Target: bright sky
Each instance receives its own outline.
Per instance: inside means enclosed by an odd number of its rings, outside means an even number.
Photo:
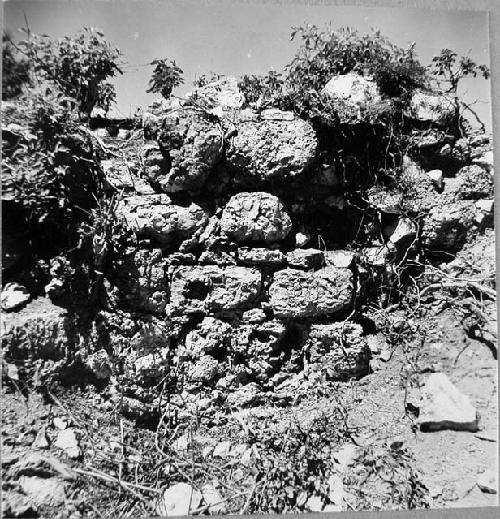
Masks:
[[[423,64],[428,64],[433,56],[446,47],[489,66],[489,50],[487,12],[449,11],[321,5],[292,2],[275,2],[231,0],[11,0],[4,3],[4,25],[14,35],[19,27],[24,26],[24,12],[27,17],[32,31],[58,37],[74,33],[84,26],[94,26],[102,30],[108,40],[120,48],[124,54],[126,74],[115,80],[118,102],[118,115],[129,115],[139,106],[144,107],[155,98],[145,92],[152,68],[146,65],[156,58],[173,58],[184,71],[185,85],[176,92],[182,94],[190,89],[192,80],[197,76],[211,71],[235,75],[264,73],[271,69],[279,70],[291,59],[296,45],[289,40],[291,27],[311,23],[321,26],[330,21],[337,27],[351,26],[366,34],[372,27],[379,29],[394,42],[404,47],[415,40],[417,54]],[[491,124],[490,82],[480,79],[463,82],[467,100],[480,99],[475,109],[490,130]]]

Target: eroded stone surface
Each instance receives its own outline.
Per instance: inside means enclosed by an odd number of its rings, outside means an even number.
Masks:
[[[348,322],[340,322],[326,325],[313,325],[310,330],[308,348],[310,368],[316,371],[323,372],[332,380],[346,380],[350,378],[358,378],[368,373],[370,353],[368,345],[361,326],[357,324]]]
[[[5,314],[2,317],[2,344],[4,352],[8,352],[13,358],[22,359],[29,355],[34,358],[50,359],[57,360],[64,358],[69,347],[75,344],[77,339],[74,326],[66,311],[62,308],[53,304],[47,298],[39,298],[33,300],[18,312]]]
[[[283,180],[294,177],[303,172],[313,161],[316,153],[317,141],[314,131],[308,123],[300,119],[293,118],[293,120],[280,120],[246,121],[238,125],[237,133],[231,140],[231,145],[227,152],[227,162],[238,172],[238,180],[259,183],[274,180]]]
[[[417,92],[412,96],[409,113],[417,120],[421,122],[427,122],[437,124],[444,124],[454,116],[455,108],[452,98],[442,95],[438,95],[421,92]]]
[[[281,251],[264,248],[253,248],[243,247],[238,249],[238,260],[245,265],[268,266],[279,266],[284,264],[285,260],[285,256]]]
[[[222,157],[223,143],[223,133],[218,125],[197,110],[185,107],[168,114],[163,117],[162,125],[157,137],[161,153],[165,160],[159,168],[147,172],[149,180],[165,192],[171,193],[181,191],[199,191],[202,187],[211,170]]]
[[[160,249],[146,250],[141,250],[129,248],[122,256],[120,265],[117,270],[114,281],[119,291],[117,303],[124,307],[148,312],[158,315],[162,314],[168,301],[167,280],[166,268],[167,264]]]
[[[473,201],[466,200],[449,203],[443,199],[443,203],[439,203],[434,206],[424,218],[421,231],[422,243],[426,246],[430,248],[442,250],[454,250],[460,247],[466,238],[468,232],[475,223],[476,208]]]
[[[198,267],[179,267],[173,273],[171,283],[171,290],[170,309],[174,314],[191,313],[207,313],[219,311],[250,308],[257,300],[261,289],[261,274],[257,269],[231,266],[226,267],[208,266]]]
[[[170,198],[166,195],[154,195],[134,196],[126,198],[120,203],[117,209],[117,216],[123,219],[127,228],[136,233],[139,238],[147,238],[155,240],[163,245],[170,244],[172,240],[189,238],[206,223],[208,216],[202,208],[193,203],[186,207],[172,204]]]
[[[266,242],[270,243],[284,239],[291,229],[291,221],[284,206],[278,198],[273,195],[262,192],[242,192],[232,197],[224,208],[220,224],[222,232],[232,239],[238,241]]]
[[[359,110],[374,104],[380,103],[382,100],[378,87],[375,81],[355,73],[349,73],[335,76],[325,85],[322,91],[323,94],[336,100],[340,100],[342,104],[339,108],[339,113],[342,123],[354,119],[359,119]]]
[[[276,316],[281,317],[310,317],[335,313],[350,306],[354,290],[352,272],[347,269],[332,267],[327,267],[313,272],[304,272],[292,269],[287,269],[279,271],[274,274],[274,280],[269,290],[270,304]]]

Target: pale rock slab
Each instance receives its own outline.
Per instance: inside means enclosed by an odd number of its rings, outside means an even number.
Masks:
[[[467,396],[461,393],[452,383],[444,373],[432,373],[428,378],[422,390],[420,406],[420,413],[418,419],[421,429],[431,431],[442,429],[466,430],[474,432],[478,430],[478,421],[477,412]]]
[[[160,516],[184,516],[191,515],[200,506],[202,498],[202,494],[196,490],[190,485],[186,483],[177,483],[164,491],[157,504],[156,511]]]

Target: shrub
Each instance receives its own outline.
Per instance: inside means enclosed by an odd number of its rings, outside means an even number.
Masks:
[[[352,72],[373,75],[383,94],[389,97],[401,97],[408,94],[414,89],[426,83],[425,69],[416,58],[413,45],[406,49],[401,48],[392,43],[378,31],[365,35],[360,35],[356,30],[349,28],[333,29],[329,26],[323,30],[314,25],[307,25],[303,27],[294,28],[291,37],[292,41],[299,35],[301,44],[292,61],[287,66],[287,81],[291,87],[298,85],[300,91],[314,90],[319,93],[332,76]]]
[[[117,63],[121,54],[119,49],[111,46],[104,38],[103,33],[92,28],[85,28],[74,37],[67,36],[58,40],[53,40],[47,34],[39,35],[28,33],[29,38],[19,43],[19,47],[30,60],[34,75],[39,79],[49,81],[57,86],[59,90],[76,103],[80,112],[89,116],[93,108],[97,105],[107,109],[114,98],[114,87],[108,83],[104,83],[106,79],[122,72]]]
[[[94,202],[96,187],[96,166],[93,161],[92,150],[86,134],[80,129],[74,113],[67,105],[64,95],[60,94],[53,98],[34,96],[30,98],[32,115],[28,131],[23,133],[18,141],[3,158],[3,166],[2,179],[4,192],[8,193],[9,201],[22,209],[25,216],[27,228],[40,250],[54,250],[75,245],[77,225],[87,217],[87,212]]]
[[[479,74],[485,79],[490,78],[490,70],[485,64],[479,65],[469,57],[461,56],[449,49],[442,49],[439,55],[434,57],[429,68],[430,73],[437,82],[438,88],[448,94],[453,96],[455,104],[455,116],[452,130],[460,134],[466,132],[468,126],[463,113],[467,112],[475,117],[484,132],[485,127],[484,124],[473,109],[471,105],[464,102],[457,95],[458,88],[461,80],[465,78],[476,78]]]

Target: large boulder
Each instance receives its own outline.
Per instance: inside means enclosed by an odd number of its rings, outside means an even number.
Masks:
[[[345,122],[360,119],[362,110],[374,105],[381,103],[382,99],[377,85],[375,81],[371,79],[355,73],[349,73],[347,74],[334,76],[325,86],[322,91],[322,94],[333,100],[338,102],[338,112],[341,122]]]
[[[430,123],[438,126],[447,124],[453,117],[455,113],[455,105],[453,100],[450,96],[427,93],[419,91],[414,93],[411,99],[409,108],[408,115],[417,121],[423,123]]]
[[[257,269],[233,266],[223,267],[212,265],[194,267],[180,267],[174,270],[171,281],[170,290],[170,309],[173,314],[207,313],[245,309],[252,307],[259,297],[261,289],[261,274]]]
[[[352,272],[348,269],[344,268],[327,267],[313,272],[305,272],[293,269],[285,269],[275,273],[274,280],[269,289],[270,304],[276,316],[285,318],[310,317],[331,314],[347,308],[351,305],[354,289]]]
[[[291,220],[284,206],[276,196],[263,192],[242,192],[232,197],[224,208],[220,224],[222,232],[231,239],[237,241],[243,241],[271,243],[284,239],[288,234],[292,226]]]
[[[312,325],[310,332],[308,342],[306,346],[309,366],[313,371],[324,372],[329,379],[336,380],[345,380],[358,377],[368,374],[370,353],[367,341],[363,334],[363,328],[358,324],[347,322],[339,322],[325,325]]]
[[[129,248],[121,257],[114,277],[114,281],[118,288],[118,304],[132,311],[143,311],[161,316],[167,303],[167,285],[166,262],[162,257],[161,249],[147,250],[140,250]]]
[[[309,123],[295,117],[291,120],[280,119],[256,120],[251,120],[240,122],[237,128],[237,134],[231,138],[229,147],[227,151],[227,162],[237,172],[236,179],[244,183],[255,185],[268,181],[281,181],[292,178],[303,172],[313,161],[316,155],[317,141],[314,130]]]
[[[172,241],[185,239],[190,237],[207,222],[208,216],[202,208],[193,203],[187,207],[173,205],[168,195],[154,194],[156,195],[132,196],[121,201],[117,209],[118,218],[123,220],[127,229],[136,233],[138,238],[145,238],[154,240],[163,246],[169,245]]]

